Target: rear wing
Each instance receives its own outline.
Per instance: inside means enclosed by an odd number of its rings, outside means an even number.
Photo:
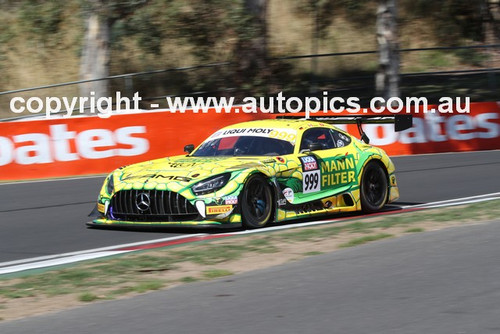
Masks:
[[[355,115],[357,116],[349,115],[338,115],[334,116],[316,115],[312,115],[306,119],[331,124],[357,124],[358,130],[362,139],[365,143],[369,144],[369,139],[363,130],[361,124],[394,124],[394,128],[396,132],[400,132],[412,127],[413,119],[413,115]],[[283,115],[276,118],[281,119],[305,119],[302,115]]]

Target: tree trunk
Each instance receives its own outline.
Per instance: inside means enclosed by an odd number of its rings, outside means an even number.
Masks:
[[[108,19],[104,18],[96,12],[92,11],[86,21],[86,30],[81,58],[80,71],[80,76],[81,80],[85,80],[101,78],[109,76],[110,46],[110,29]],[[80,96],[85,97],[92,97],[91,92],[94,92],[96,100],[100,97],[108,97],[108,84],[107,80],[101,80],[80,84]]]
[[[252,58],[250,62],[255,64],[262,68],[265,64],[265,61],[267,57],[267,0],[245,0],[245,7],[248,12],[253,16],[256,31],[256,35],[251,40],[249,46],[252,52],[251,57]]]
[[[244,5],[245,11],[251,18],[250,24],[253,29],[248,36],[241,36],[239,41],[236,46],[235,55],[237,78],[236,82],[238,86],[244,85],[260,85],[264,84],[267,77],[268,66],[267,61],[267,0],[245,0]]]
[[[378,96],[384,97],[386,100],[391,97],[397,97],[400,95],[399,86],[399,60],[397,26],[397,19],[396,0],[379,0],[377,15],[377,21],[376,25],[379,61],[379,69],[376,78],[376,89]]]
[[[489,45],[498,44],[500,37],[500,29],[499,25],[500,21],[500,0],[483,0],[482,5],[481,11],[483,24],[483,33],[484,43]],[[490,67],[497,67],[500,62],[500,58],[498,48],[494,48],[486,51],[490,54]]]

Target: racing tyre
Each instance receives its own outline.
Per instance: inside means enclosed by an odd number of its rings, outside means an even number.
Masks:
[[[242,192],[241,199],[241,210],[243,225],[248,228],[259,228],[265,226],[272,218],[273,199],[272,190],[265,178],[259,175],[255,175],[250,177],[246,183]]]
[[[365,167],[362,175],[360,191],[361,195],[361,202],[362,210],[367,213],[370,213],[378,211],[385,205],[388,192],[388,182],[384,168],[379,163],[373,162],[369,162]]]

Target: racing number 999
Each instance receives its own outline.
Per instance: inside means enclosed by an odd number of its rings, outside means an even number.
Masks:
[[[286,131],[282,131],[280,132],[276,130],[273,130],[269,135],[269,137],[284,140],[291,141],[289,142],[294,142],[296,138],[296,135],[292,133],[290,133]]]
[[[320,190],[320,173],[319,169],[314,171],[310,171],[303,174],[303,193],[307,193],[314,192]]]

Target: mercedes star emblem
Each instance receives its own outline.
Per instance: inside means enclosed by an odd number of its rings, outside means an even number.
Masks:
[[[147,210],[150,206],[150,198],[148,194],[143,192],[137,194],[135,202],[137,208],[142,212]]]

